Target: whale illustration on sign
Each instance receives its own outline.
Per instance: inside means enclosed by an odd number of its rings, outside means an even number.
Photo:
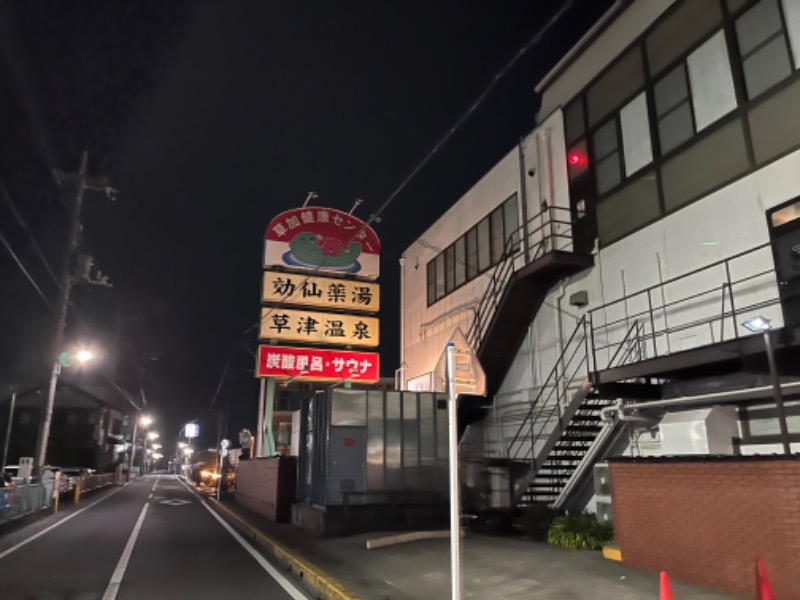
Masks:
[[[351,214],[323,207],[305,207],[284,212],[272,219],[266,231],[265,242],[264,267],[277,266],[310,270],[352,274],[362,278],[373,280],[379,276],[380,242],[371,227]]]

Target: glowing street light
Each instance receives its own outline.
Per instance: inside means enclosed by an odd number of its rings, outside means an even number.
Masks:
[[[159,438],[159,433],[155,432],[148,432],[147,436],[149,440],[154,440],[158,438]]]
[[[153,422],[153,418],[149,416],[145,415],[141,417],[140,416],[139,423],[140,425],[145,428],[149,427]]]
[[[152,449],[157,450],[163,447],[162,446],[162,445],[158,443],[152,443],[151,445]]]
[[[156,452],[155,451],[152,455],[152,458],[155,460],[159,460],[163,458],[163,454]]]
[[[185,442],[178,442],[178,447],[182,450],[188,447],[188,444]]]
[[[194,450],[193,448],[189,447],[185,447],[184,449],[183,447],[183,451],[186,456],[189,457],[193,454]]]
[[[95,352],[87,348],[79,349],[75,355],[76,358],[79,363],[84,364],[94,361],[98,357]]]

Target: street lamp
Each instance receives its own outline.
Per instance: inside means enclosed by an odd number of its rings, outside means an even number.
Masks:
[[[159,433],[155,432],[148,432],[147,436],[151,441],[159,438]]]
[[[139,420],[139,424],[144,428],[146,428],[150,426],[153,422],[153,421],[152,417],[146,415],[142,415]]]
[[[157,450],[163,447],[162,446],[162,445],[158,443],[152,443],[151,446],[152,449]]]
[[[765,345],[775,405],[778,418],[780,435],[782,445],[785,454],[791,454],[787,422],[786,417],[781,388],[778,376],[771,333],[771,321],[763,316],[757,315],[742,323],[745,328],[754,333],[762,333]]]

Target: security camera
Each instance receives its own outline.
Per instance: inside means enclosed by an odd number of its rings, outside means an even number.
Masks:
[[[530,168],[527,172],[527,173],[529,177],[533,177],[536,173],[536,172],[535,168]]]

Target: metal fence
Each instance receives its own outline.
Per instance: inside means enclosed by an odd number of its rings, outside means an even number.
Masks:
[[[22,484],[11,487],[0,488],[0,524],[50,508],[53,501],[53,481],[42,484]]]

